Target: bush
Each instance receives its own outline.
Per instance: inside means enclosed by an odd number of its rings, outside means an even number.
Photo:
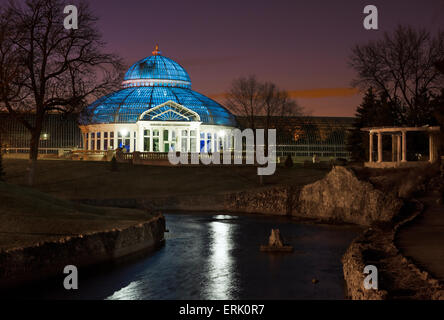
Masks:
[[[118,166],[117,161],[115,156],[113,156],[111,160],[111,171],[116,172],[114,171],[118,171]]]
[[[2,155],[2,149],[0,145],[0,181],[4,181],[5,173],[3,168]]]
[[[285,161],[285,167],[289,168],[293,167],[293,161],[291,155],[287,155],[287,157]]]
[[[347,165],[347,159],[341,158],[337,158],[334,163],[335,163],[335,165],[343,166]]]

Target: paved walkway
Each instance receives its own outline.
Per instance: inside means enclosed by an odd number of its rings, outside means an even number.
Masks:
[[[424,213],[410,224],[402,228],[397,235],[396,244],[405,256],[412,258],[416,265],[422,269],[427,271],[439,280],[444,281],[444,205],[436,202],[439,196],[431,194],[418,200],[425,204],[425,209]]]

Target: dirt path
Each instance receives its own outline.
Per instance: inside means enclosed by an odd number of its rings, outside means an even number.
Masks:
[[[444,281],[444,204],[437,202],[441,195],[431,193],[419,200],[425,205],[425,211],[421,216],[409,225],[401,229],[397,236],[396,243],[398,248],[402,251],[404,255],[410,258],[422,269],[429,271],[433,276],[441,281]]]

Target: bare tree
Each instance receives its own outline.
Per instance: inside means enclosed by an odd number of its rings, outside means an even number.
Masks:
[[[122,68],[121,60],[116,55],[103,52],[105,45],[97,28],[97,18],[93,15],[85,2],[74,3],[78,9],[78,29],[65,30],[63,22],[65,17],[63,13],[65,5],[62,0],[28,0],[23,6],[11,1],[0,13],[0,108],[5,109],[28,129],[31,135],[30,147],[29,184],[33,185],[40,138],[44,119],[49,112],[74,112],[82,110],[92,98],[100,96],[115,88],[119,81]],[[23,115],[31,112],[34,116],[31,121]]]
[[[229,109],[237,115],[247,117],[249,127],[254,130],[257,125],[257,118],[261,117],[265,119],[263,124],[266,129],[270,128],[273,118],[278,117],[296,115],[303,115],[303,109],[294,100],[290,98],[288,92],[277,87],[274,83],[268,82],[263,83],[257,80],[255,76],[243,77],[234,80],[228,93],[226,99],[226,104]]]
[[[444,75],[444,60],[440,60],[442,61],[437,61],[435,64],[436,68],[440,71],[439,72]]]
[[[256,126],[255,117],[263,113],[263,100],[262,89],[263,85],[259,82],[255,76],[251,75],[247,77],[241,77],[233,81],[230,89],[226,97],[226,105],[232,112],[238,115],[247,117],[249,127],[254,130]]]
[[[264,123],[265,135],[265,149],[268,153],[268,130],[273,127],[276,127],[276,123],[273,122],[277,118],[287,116],[299,116],[303,115],[303,108],[297,104],[295,100],[291,99],[287,91],[279,89],[275,84],[270,82],[267,82],[261,85],[261,92],[260,99],[262,102],[263,108],[262,112],[265,119]]]
[[[278,88],[275,84],[270,82],[267,82],[262,85],[261,94],[261,99],[263,106],[263,114],[265,117],[265,129],[270,128],[275,117],[292,116],[298,116],[303,115],[303,108],[297,104],[295,100],[291,99],[287,91]]]
[[[444,87],[441,92],[441,95],[435,98],[436,109],[434,114],[436,119],[438,123],[441,127],[440,136],[440,144],[439,146],[440,150],[440,154],[443,155],[444,153]],[[444,77],[444,60],[439,60],[441,61],[437,61],[435,65],[439,71]]]
[[[357,45],[353,49],[349,64],[357,71],[358,77],[352,84],[366,90],[371,87],[386,95],[390,102],[398,106],[398,114],[401,123],[417,125],[422,125],[425,114],[431,113],[426,103],[430,94],[438,93],[442,86],[444,77],[435,67],[435,62],[444,60],[444,32],[439,32],[434,36],[426,30],[416,30],[411,27],[400,26],[391,34],[385,33],[382,39],[363,45]]]

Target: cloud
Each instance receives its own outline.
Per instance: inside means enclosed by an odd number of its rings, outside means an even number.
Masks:
[[[215,65],[227,63],[231,63],[241,61],[246,59],[246,56],[221,56],[217,57],[210,57],[190,58],[182,59],[180,63],[189,67],[202,66]]]
[[[355,88],[315,88],[317,89],[297,90],[289,90],[288,92],[291,98],[312,99],[318,98],[341,97],[348,97],[356,95],[360,92]],[[224,99],[226,97],[226,93],[220,93],[216,94],[209,94],[208,96],[213,99],[218,100]]]
[[[296,90],[288,91],[290,97],[295,98],[301,98],[306,99],[317,98],[340,97],[346,97],[355,95],[359,93],[358,89],[354,88],[316,88],[318,89]]]

